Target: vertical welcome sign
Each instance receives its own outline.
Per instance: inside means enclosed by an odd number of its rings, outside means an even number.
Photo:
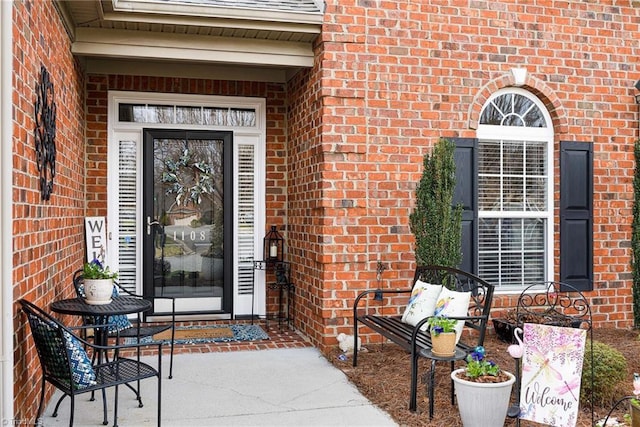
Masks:
[[[577,421],[580,393],[581,375],[585,345],[586,331],[582,329],[534,324],[524,324],[524,353],[522,361],[523,370],[520,400],[520,418],[553,426],[575,426]]]
[[[87,261],[90,262],[95,259],[97,259],[104,263],[106,260],[106,224],[105,217],[85,217],[85,228],[86,250]]]

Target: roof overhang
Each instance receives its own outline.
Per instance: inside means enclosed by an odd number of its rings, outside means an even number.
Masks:
[[[307,0],[304,10],[277,10],[218,6],[229,1],[218,0],[95,0],[57,0],[56,3],[72,41],[72,53],[83,60],[90,73],[140,74],[144,68],[148,75],[165,75],[171,70],[173,76],[190,77],[218,75],[223,76],[230,71],[229,77],[276,81],[285,80],[300,68],[311,67],[314,61],[313,42],[320,33],[323,17],[319,9],[312,7],[313,0]],[[256,6],[262,0],[254,0]]]

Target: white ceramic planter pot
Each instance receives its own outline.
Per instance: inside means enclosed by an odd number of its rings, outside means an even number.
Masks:
[[[113,287],[113,279],[85,279],[84,282],[85,297],[88,304],[95,305],[101,305],[108,304],[112,301]]]
[[[458,407],[464,427],[501,427],[504,425],[507,412],[509,406],[512,387],[515,381],[515,377],[512,373],[504,372],[509,376],[510,380],[500,383],[477,383],[458,378],[457,373],[465,371],[463,369],[457,369],[451,373],[451,377],[454,382]]]

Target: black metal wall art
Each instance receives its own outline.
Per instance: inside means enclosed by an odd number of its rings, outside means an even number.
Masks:
[[[41,198],[44,200],[49,200],[53,189],[53,182],[55,175],[56,148],[55,144],[56,128],[56,107],[54,93],[54,86],[50,79],[49,73],[44,65],[41,65],[40,79],[36,86],[36,92],[37,98],[34,105],[36,126],[34,130],[36,158],[38,170],[40,174],[40,182]]]

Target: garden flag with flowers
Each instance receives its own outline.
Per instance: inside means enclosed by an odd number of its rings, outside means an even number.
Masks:
[[[586,336],[586,331],[582,329],[525,323],[523,329],[524,354],[522,360],[523,372],[521,382],[520,407],[520,418],[553,426],[571,427],[576,426],[580,395],[581,376]]]

